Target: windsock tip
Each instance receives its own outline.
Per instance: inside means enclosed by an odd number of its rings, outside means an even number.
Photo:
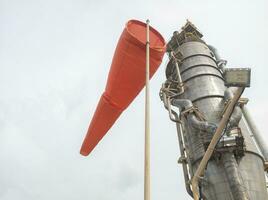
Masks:
[[[81,150],[80,149],[80,153],[82,156],[86,156],[85,157],[89,155],[89,152],[88,152]]]

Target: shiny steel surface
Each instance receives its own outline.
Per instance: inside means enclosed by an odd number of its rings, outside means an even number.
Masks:
[[[210,160],[205,171],[204,176],[200,182],[202,198],[208,200],[243,200],[247,199],[254,200],[268,200],[265,178],[263,168],[263,159],[250,135],[250,132],[242,116],[239,125],[244,141],[244,156],[234,156],[233,150],[227,148],[218,153],[218,156]],[[185,90],[183,94],[177,97],[177,99],[186,99],[191,100],[193,104],[204,116],[207,121],[217,125],[222,117],[222,113],[225,106],[224,93],[226,89],[222,72],[218,66],[213,53],[204,42],[188,40],[174,48],[175,56],[180,62],[179,68],[181,75],[182,82],[184,83]],[[190,177],[192,177],[198,166],[200,161],[206,150],[206,145],[211,140],[212,135],[205,131],[198,130],[192,127],[186,116],[181,116],[183,133],[184,145],[186,151]],[[167,66],[166,73],[167,79],[176,73],[174,61],[171,59]]]

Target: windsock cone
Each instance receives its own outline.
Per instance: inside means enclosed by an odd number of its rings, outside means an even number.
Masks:
[[[146,51],[146,24],[136,20],[129,20],[120,38],[115,51],[106,86],[105,90],[100,99],[92,120],[90,124],[81,148],[80,153],[86,157],[95,147],[112,126],[121,114],[129,105],[139,93],[145,85]],[[150,79],[158,68],[162,61],[163,56],[165,52],[165,43],[164,39],[159,32],[157,32],[154,28],[150,27]]]

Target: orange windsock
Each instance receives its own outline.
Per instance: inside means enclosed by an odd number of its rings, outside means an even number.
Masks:
[[[146,54],[146,24],[136,20],[129,20],[127,23],[117,45],[110,70],[105,90],[100,99],[92,120],[89,127],[80,151],[82,155],[87,156],[95,147],[102,138],[112,126],[121,114],[141,91],[145,84]],[[150,78],[152,77],[161,63],[165,50],[165,42],[161,34],[151,27],[150,28]]]

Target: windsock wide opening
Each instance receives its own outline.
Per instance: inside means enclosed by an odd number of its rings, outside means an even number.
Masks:
[[[142,44],[143,46],[146,45],[146,28],[147,24],[137,20],[131,20],[126,24],[126,28],[129,33],[130,34]],[[165,41],[161,34],[156,30],[152,27],[150,26],[149,38],[150,42],[150,47],[151,49],[163,51],[163,49],[165,46]]]

